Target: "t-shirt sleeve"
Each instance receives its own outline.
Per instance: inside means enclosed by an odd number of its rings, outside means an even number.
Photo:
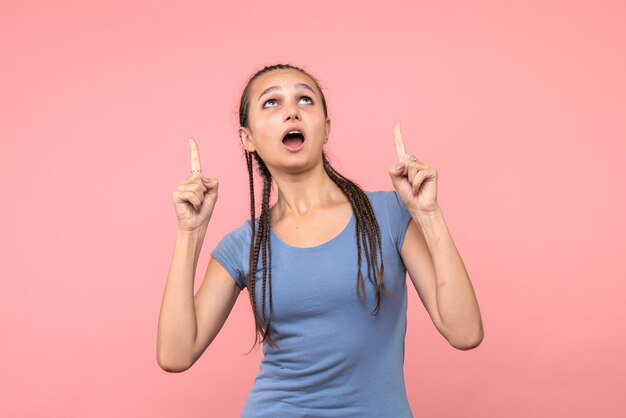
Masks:
[[[245,240],[246,235],[243,230],[246,224],[224,236],[214,249],[211,254],[228,272],[241,290],[246,287],[246,274],[247,268],[244,264],[248,258],[245,252],[247,247]]]
[[[400,252],[404,241],[409,222],[412,218],[410,213],[395,191],[387,192],[387,204],[389,215],[390,226],[398,252]]]

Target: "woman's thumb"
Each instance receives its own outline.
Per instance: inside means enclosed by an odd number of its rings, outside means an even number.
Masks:
[[[404,168],[402,164],[397,164],[399,165],[390,166],[388,170],[390,175],[397,176],[401,175],[403,172],[403,168]]]

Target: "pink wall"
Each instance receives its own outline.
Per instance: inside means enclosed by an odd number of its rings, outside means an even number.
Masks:
[[[626,351],[624,295],[626,288],[625,154],[626,120],[626,4],[619,1],[534,1],[522,2],[407,1],[372,4],[360,1],[256,2],[218,6],[203,2],[5,2],[0,5],[0,177],[2,182],[0,323],[2,371],[1,417],[189,417],[238,416],[259,364],[260,352],[244,355],[252,344],[253,326],[247,293],[242,294],[221,333],[192,369],[182,374],[167,374],[157,366],[155,352],[158,313],[174,242],[176,221],[170,194],[189,172],[188,135],[198,140],[205,174],[220,179],[220,196],[200,260],[197,282],[201,281],[210,252],[221,236],[244,221],[248,201],[245,164],[237,139],[237,101],[247,76],[265,64],[284,61],[304,66],[322,81],[334,124],[329,144],[335,166],[369,190],[392,190],[386,168],[396,160],[391,133],[395,120],[402,120],[406,149],[439,169],[439,201],[471,277],[481,305],[486,334],[481,346],[467,353],[453,349],[436,331],[413,289],[410,295],[405,373],[411,406],[416,417],[625,417]]]

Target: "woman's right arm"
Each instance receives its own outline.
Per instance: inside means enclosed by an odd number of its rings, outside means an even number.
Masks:
[[[225,322],[240,292],[239,288],[226,270],[213,258],[209,262],[203,283],[195,296],[193,292],[195,275],[200,251],[217,198],[218,183],[217,179],[201,177],[199,154],[196,142],[190,138],[192,174],[180,183],[173,195],[175,210],[179,220],[174,251],[167,279],[160,312],[157,335],[157,362],[162,369],[171,372],[181,372],[192,366],[213,340]]]

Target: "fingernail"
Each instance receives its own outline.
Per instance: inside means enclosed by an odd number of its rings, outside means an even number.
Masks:
[[[395,168],[397,170],[399,170],[403,168],[403,165],[402,164],[398,164]]]

